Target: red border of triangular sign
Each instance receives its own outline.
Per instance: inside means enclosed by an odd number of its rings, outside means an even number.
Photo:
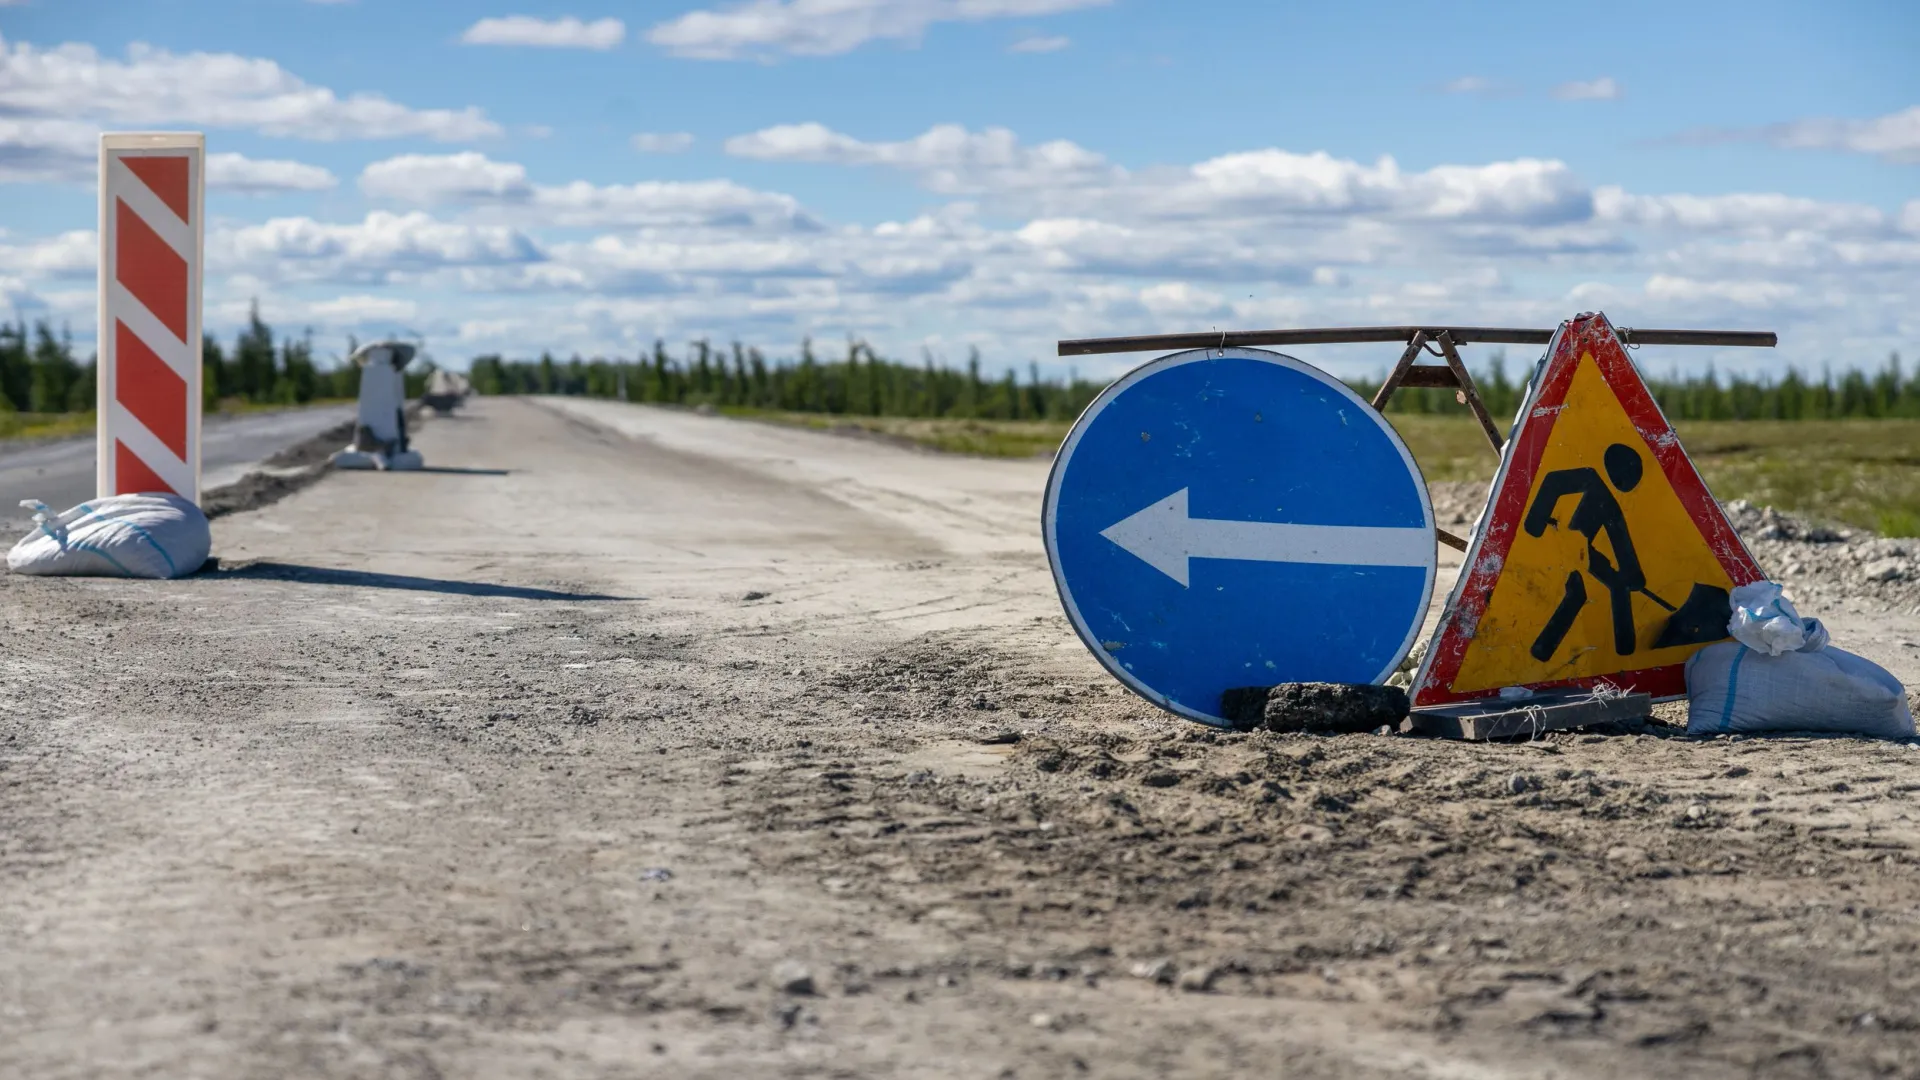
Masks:
[[[1582,354],[1591,353],[1607,385],[1611,388],[1731,581],[1738,586],[1765,577],[1706,487],[1628,355],[1617,333],[1602,313],[1577,316],[1560,328],[1535,395],[1509,441],[1505,466],[1462,570],[1463,580],[1453,594],[1415,684],[1413,705],[1426,707],[1493,697],[1498,688],[1458,693],[1451,689],[1510,550],[1535,476]],[[1667,699],[1685,694],[1684,662],[1655,667],[1531,685],[1537,688],[1610,686]]]

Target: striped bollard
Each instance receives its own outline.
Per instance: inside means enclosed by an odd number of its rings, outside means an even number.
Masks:
[[[202,277],[204,242],[204,135],[196,133],[108,134],[101,135],[99,326],[97,342],[97,484],[99,494],[170,493],[199,502],[202,386]]]

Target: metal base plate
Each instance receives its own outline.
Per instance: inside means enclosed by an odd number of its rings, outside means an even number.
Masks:
[[[408,471],[424,468],[423,457],[416,451],[403,451],[391,455],[347,449],[331,455],[330,462],[335,468],[355,470]]]
[[[1511,737],[1536,735],[1541,732],[1644,719],[1651,715],[1652,698],[1643,692],[1598,698],[1584,691],[1561,694],[1541,693],[1530,699],[1515,700],[1491,699],[1413,711],[1408,720],[1414,733],[1475,741]]]

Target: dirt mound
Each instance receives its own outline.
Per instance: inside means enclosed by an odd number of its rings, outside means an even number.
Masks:
[[[1767,507],[1757,507],[1742,499],[1724,505],[1729,518],[1769,578],[1787,584],[1790,597],[1798,601],[1865,603],[1920,615],[1920,539],[1880,537],[1868,531],[1826,526]],[[1819,612],[1811,608],[1803,613],[1817,618]]]
[[[315,465],[324,465],[331,454],[347,444],[354,432],[355,422],[346,421],[299,443],[281,450],[261,463],[269,468],[294,468]]]
[[[267,471],[250,472],[236,482],[203,492],[202,506],[209,518],[260,509],[315,483],[325,475],[331,455],[346,445],[352,438],[357,423],[349,420],[280,451],[260,463]],[[408,407],[407,415],[410,427],[422,414],[424,406],[416,401]]]
[[[1488,494],[1488,484],[1475,481],[1440,481],[1429,484],[1430,496],[1436,525],[1464,536],[1478,519]],[[1465,531],[1459,526],[1467,526]]]

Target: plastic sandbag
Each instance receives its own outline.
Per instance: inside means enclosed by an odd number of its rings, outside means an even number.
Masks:
[[[1818,651],[1828,643],[1827,631],[1815,620],[1803,620],[1792,603],[1784,597],[1782,587],[1773,581],[1758,581],[1733,588],[1730,596],[1732,611],[1728,629],[1731,636],[1747,647],[1774,657],[1793,651]]]
[[[1862,657],[1829,646],[1829,634],[1817,619],[1802,619],[1776,583],[1763,581],[1736,588],[1731,594],[1732,608],[1729,631],[1737,640],[1709,645],[1691,656],[1684,667],[1689,703],[1688,734],[1742,733],[1776,731],[1818,731],[1895,738],[1914,737],[1915,727],[1902,685],[1889,672]]]
[[[35,530],[12,547],[7,560],[10,571],[30,575],[67,575],[142,578],[178,578],[194,573],[204,565],[211,550],[210,522],[195,504],[170,493],[113,496],[89,501],[57,515],[37,500],[24,500],[20,505],[34,510]]]
[[[1791,651],[1773,657],[1735,642],[1721,642],[1697,651],[1687,662],[1685,671],[1689,702],[1687,732],[1696,735],[1782,731],[1812,731],[1855,734],[1888,738],[1914,737],[1916,728],[1901,684],[1889,672],[1870,661],[1837,648]]]

